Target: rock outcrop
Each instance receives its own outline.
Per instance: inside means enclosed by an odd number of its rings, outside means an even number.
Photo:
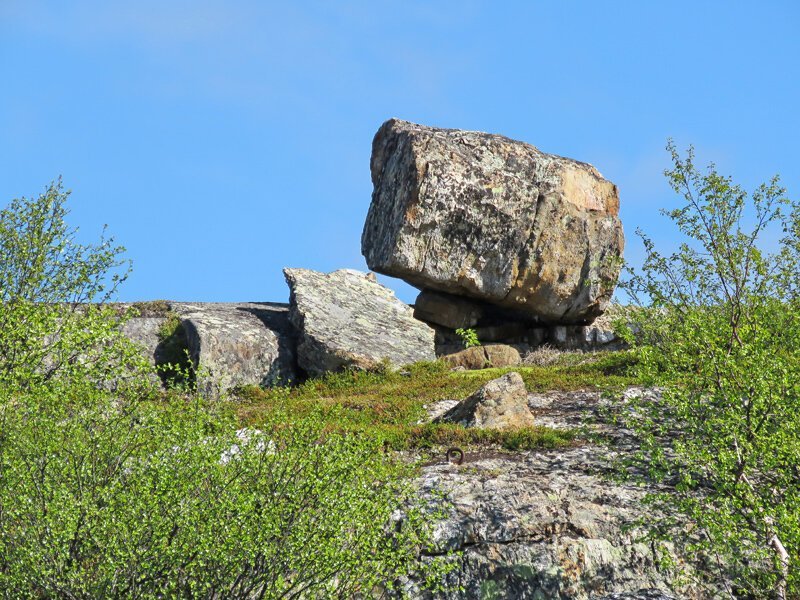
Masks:
[[[310,375],[318,375],[348,367],[373,369],[386,360],[395,367],[419,361],[435,360],[434,343],[434,331],[423,323],[414,319],[411,308],[396,298],[393,292],[366,274],[346,269],[325,274],[305,269],[285,269],[284,273],[290,289],[290,318],[298,333],[297,355],[299,366]]]
[[[631,600],[714,597],[693,583],[681,583],[679,572],[660,566],[655,546],[642,539],[645,532],[638,523],[646,510],[641,502],[648,488],[616,482],[606,477],[613,457],[633,449],[611,424],[602,423],[602,394],[598,392],[557,392],[527,395],[537,423],[557,428],[571,428],[582,425],[618,440],[614,448],[587,443],[578,447],[555,450],[506,453],[488,451],[468,452],[460,465],[450,464],[444,455],[436,463],[425,465],[419,483],[423,495],[446,514],[435,523],[433,556],[455,550],[450,559],[456,565],[448,580],[450,591],[433,594],[411,590],[413,597],[459,599],[484,598],[606,600],[615,598]],[[676,549],[667,548],[679,567],[685,568],[691,582],[698,571]],[[626,394],[654,393],[631,389]],[[431,414],[438,413],[438,407],[431,406]]]
[[[422,289],[413,312],[387,289],[363,274],[343,269],[327,275],[301,269],[284,270],[290,287],[290,316],[284,306],[267,303],[185,303],[161,301],[136,304],[145,311],[125,326],[125,334],[140,344],[153,364],[171,363],[185,348],[198,369],[201,391],[216,396],[228,388],[243,384],[274,385],[349,367],[372,369],[385,360],[396,366],[460,352],[461,344],[456,328],[474,328],[481,343],[504,343],[525,352],[546,342],[564,349],[610,348],[619,343],[609,331],[587,325],[602,312],[616,282],[623,244],[616,187],[587,164],[541,152],[532,146],[497,135],[427,127],[393,119],[383,124],[373,142],[371,169],[374,193],[362,236],[362,251],[372,269],[402,278]],[[490,347],[459,354],[450,362],[469,368],[518,364],[518,351]],[[181,325],[164,339],[163,326],[177,314]]]
[[[592,165],[544,153],[528,144],[485,133],[432,128],[394,119],[382,124],[373,141],[371,170],[374,192],[362,236],[362,251],[371,270],[398,277],[418,287],[474,298],[549,323],[585,323],[601,314],[616,284],[624,241],[618,213],[619,203],[617,187],[602,177]]]
[[[123,326],[123,333],[140,346],[153,366],[182,362],[187,351],[196,370],[198,390],[208,397],[216,397],[233,387],[241,385],[265,385],[287,384],[297,379],[294,335],[288,319],[288,305],[275,303],[189,303],[160,301],[158,311],[147,309],[149,303],[137,303],[145,308],[141,315],[131,319]],[[163,329],[170,319],[177,319],[177,327],[167,332]]]
[[[265,386],[290,383],[297,379],[293,334],[288,319],[288,309],[285,304],[269,303],[173,303],[172,308],[179,316],[186,334],[190,355],[197,368],[197,387],[204,395],[214,397],[230,388],[247,384]]]
[[[464,426],[486,429],[507,429],[534,426],[535,422],[527,403],[528,395],[522,376],[515,372],[510,372],[497,379],[488,382],[472,395],[460,402],[435,421],[458,423]]]

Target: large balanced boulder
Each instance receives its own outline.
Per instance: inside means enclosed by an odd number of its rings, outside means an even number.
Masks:
[[[618,188],[588,164],[542,152],[528,144],[486,133],[433,128],[393,119],[383,124],[373,140],[371,171],[374,192],[362,236],[362,251],[371,270],[401,278],[415,286],[478,299],[550,323],[587,323],[601,314],[616,285],[624,240],[619,214]]]
[[[349,269],[340,270],[327,274],[305,269],[284,269],[284,274],[290,289],[290,318],[299,335],[297,350],[299,366],[313,376],[350,367],[369,370],[377,367],[386,361],[396,367],[419,361],[435,361],[434,330],[413,318],[413,309],[396,298],[392,291],[376,282],[373,276]]]
[[[464,426],[486,429],[507,429],[534,426],[534,418],[528,406],[528,394],[522,377],[517,372],[511,372],[486,384],[473,394],[436,419],[437,421],[458,423]]]

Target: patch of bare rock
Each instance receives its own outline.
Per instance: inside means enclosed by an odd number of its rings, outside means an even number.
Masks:
[[[713,593],[692,583],[681,583],[674,571],[661,568],[654,546],[643,540],[645,530],[638,524],[646,509],[641,502],[648,488],[613,481],[607,477],[612,459],[631,449],[625,444],[623,431],[618,444],[612,447],[587,443],[576,448],[508,454],[497,452],[467,452],[463,464],[450,464],[443,455],[439,461],[424,466],[419,482],[422,495],[445,515],[434,523],[435,546],[429,556],[447,556],[456,566],[447,581],[450,590],[436,593],[422,592],[408,581],[408,589],[413,597],[460,599],[482,598],[527,599],[634,600],[713,597]],[[548,394],[527,394],[527,402],[538,423],[558,427],[573,427],[580,424],[614,434],[613,425],[602,422],[602,395],[595,392],[555,392]],[[694,566],[675,554],[674,558],[691,574]],[[656,392],[631,389],[626,394],[652,394]]]

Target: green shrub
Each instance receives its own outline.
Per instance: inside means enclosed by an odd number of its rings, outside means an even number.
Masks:
[[[331,430],[316,410],[308,409],[299,419],[276,410],[260,421],[258,431],[238,431],[235,415],[223,405],[205,402],[185,389],[163,393],[141,352],[121,334],[120,326],[130,313],[104,303],[124,276],[109,273],[122,264],[120,249],[103,240],[98,246],[79,246],[64,221],[66,197],[58,182],[36,199],[17,199],[0,212],[0,536],[0,596],[10,598],[214,598],[353,597],[391,586],[414,567],[429,535],[422,508],[414,504],[408,468],[385,453],[376,439]]]
[[[3,395],[1,409],[0,465],[0,595],[19,597],[115,597],[276,598],[305,589],[312,595],[347,597],[391,584],[413,567],[425,535],[420,510],[411,506],[412,490],[404,476],[408,472],[368,438],[326,432],[318,418],[309,416],[287,428],[280,414],[257,430],[236,431],[230,414],[201,400],[178,397],[159,402],[128,402],[91,387],[77,388],[74,384],[67,388],[52,387],[29,394]],[[405,508],[405,524],[388,530],[400,508]]]
[[[64,220],[68,212],[65,205],[69,193],[63,191],[60,180],[50,185],[44,193],[35,198],[18,198],[0,211],[0,381],[22,387],[57,377],[81,379],[89,377],[97,382],[108,381],[124,376],[125,364],[135,361],[135,349],[125,341],[119,328],[122,317],[116,309],[103,303],[111,298],[128,273],[122,254],[124,249],[113,244],[113,238],[101,238],[97,245],[83,245],[76,242],[76,230],[69,228]]]
[[[459,328],[454,332],[460,337],[465,348],[476,347],[482,345],[475,330],[471,328]]]
[[[738,597],[798,597],[800,590],[800,479],[797,466],[800,462],[800,295],[798,291],[800,260],[800,204],[788,202],[776,178],[749,194],[710,166],[704,174],[695,169],[691,148],[684,159],[670,142],[673,168],[665,172],[674,190],[682,197],[681,207],[667,213],[682,235],[682,244],[669,257],[659,253],[651,240],[643,236],[647,256],[642,271],[628,282],[627,289],[645,308],[631,312],[628,339],[636,347],[638,375],[643,381],[664,387],[660,401],[642,397],[622,412],[622,419],[638,434],[642,447],[633,461],[639,472],[668,485],[648,499],[661,506],[669,517],[653,524],[653,532],[710,556],[705,568],[732,584],[726,591]],[[784,236],[767,252],[776,228]],[[687,522],[692,524],[695,535],[686,538]]]

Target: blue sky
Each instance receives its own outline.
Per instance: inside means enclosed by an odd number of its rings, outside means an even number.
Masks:
[[[104,223],[133,259],[134,272],[120,294],[122,300],[286,301],[288,293],[280,270],[287,265],[327,271],[345,267],[367,269],[360,252],[360,234],[370,199],[369,157],[372,136],[382,122],[392,116],[430,125],[496,132],[528,142],[543,150],[592,163],[621,189],[621,213],[628,240],[626,258],[635,266],[641,259],[641,245],[633,234],[638,226],[664,245],[676,239],[657,209],[676,203],[661,173],[669,164],[665,143],[672,136],[681,148],[694,143],[701,164],[711,161],[749,188],[778,172],[793,198],[800,194],[800,2],[491,1],[304,2],[160,1],[115,2],[0,0],[0,207],[13,197],[35,195],[60,174],[72,192],[70,219],[87,241],[96,240]],[[399,281],[383,278],[405,301],[413,301],[414,291]]]

